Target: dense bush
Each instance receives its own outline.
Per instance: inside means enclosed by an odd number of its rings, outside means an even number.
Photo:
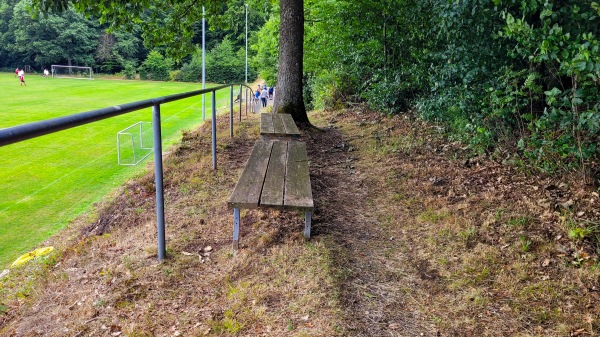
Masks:
[[[124,68],[121,73],[124,78],[127,79],[135,79],[136,77],[136,69],[135,65],[131,62],[126,62]]]
[[[172,61],[163,57],[158,51],[153,51],[149,53],[147,58],[138,69],[141,79],[145,80],[168,81],[170,78],[170,73],[172,66]]]
[[[585,170],[599,166],[600,104],[600,41],[598,35],[600,28],[600,7],[597,2],[566,0],[555,3],[544,0],[472,0],[429,2],[414,0],[375,2],[364,0],[311,0],[307,12],[305,71],[310,74],[311,100],[317,108],[332,107],[359,97],[373,108],[386,113],[397,113],[412,110],[424,118],[444,123],[453,135],[469,143],[476,152],[489,151],[499,144],[513,147],[523,158],[543,170],[581,168]]]
[[[173,80],[185,82],[201,82],[202,78],[202,50],[199,48],[197,48],[190,61],[182,66],[179,73],[178,73],[173,76]]]
[[[235,53],[233,44],[227,38],[221,43],[216,45],[213,49],[206,53],[206,82],[222,83],[243,82],[245,79],[245,49],[240,49]],[[202,79],[202,53],[201,49],[197,49],[190,61],[184,64],[178,73],[172,78],[177,81],[194,82],[200,82]],[[250,66],[247,73],[250,80],[256,77],[256,71]]]
[[[527,107],[522,109],[521,118],[525,121],[527,129],[527,137],[523,137],[519,143],[526,157],[545,169],[550,171],[564,167],[596,165],[600,152],[598,147],[600,122],[600,93],[598,89],[600,84],[600,41],[598,35],[600,27],[600,6],[593,2],[566,1],[559,6],[548,2],[536,1],[524,8],[509,4],[503,14],[506,24],[500,35],[513,46],[508,55],[512,59],[521,61],[521,68],[510,67],[506,70],[514,77],[513,82],[518,83],[518,89],[522,94],[508,103],[520,104],[527,103]],[[507,115],[511,109],[508,105],[497,104],[498,108]]]
[[[245,55],[235,52],[231,40],[225,39],[208,53],[206,56],[206,75],[207,81],[216,83],[239,82],[244,81],[245,73]]]

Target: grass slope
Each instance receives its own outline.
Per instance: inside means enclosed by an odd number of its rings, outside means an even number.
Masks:
[[[311,113],[311,121],[322,129],[306,130],[301,138],[307,145],[315,208],[311,241],[304,241],[302,213],[273,211],[243,210],[239,252],[231,251],[232,213],[225,203],[258,136],[259,117],[251,114],[229,139],[226,118],[219,119],[219,170],[211,171],[209,124],[187,134],[165,160],[168,258],[162,263],[156,262],[156,242],[151,173],[130,182],[98,207],[98,220],[81,217],[52,239],[58,248],[55,253],[11,270],[9,275],[0,279],[0,336],[92,336],[103,335],[138,336],[468,336],[600,336],[600,268],[594,239],[600,222],[598,190],[575,181],[573,177],[550,177],[527,175],[516,167],[478,157],[468,159],[461,144],[444,139],[441,128],[403,116],[390,117],[360,108],[349,110]],[[96,235],[80,236],[83,228]]]
[[[117,166],[116,136],[117,132],[139,121],[152,121],[151,108],[78,127],[0,148],[0,241],[0,266],[5,265],[19,255],[29,250],[47,238],[91,205],[144,167],[142,163],[135,167]],[[26,76],[27,86],[19,86],[19,80],[12,74],[0,73],[0,107],[0,128],[19,125],[135,101],[200,89],[199,84],[110,80],[81,80],[44,78],[38,75]],[[163,144],[170,144],[180,139],[180,130],[191,128],[201,123],[201,96],[161,105]],[[229,90],[221,90],[217,96],[218,104],[229,96]],[[208,94],[206,101],[209,106],[211,100]],[[206,110],[210,119],[210,106]]]

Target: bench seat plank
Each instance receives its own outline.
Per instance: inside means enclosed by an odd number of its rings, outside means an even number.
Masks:
[[[261,136],[269,138],[283,138],[287,139],[299,137],[301,134],[292,117],[290,114],[276,113],[261,113],[261,123],[260,132]]]
[[[284,184],[286,167],[287,151],[287,142],[281,141],[274,141],[271,154],[260,201],[260,206],[263,206],[278,209],[282,209],[284,204]]]
[[[262,189],[271,151],[273,144],[271,141],[267,142],[257,141],[249,158],[242,174],[228,202],[229,206],[235,208],[258,208]]]
[[[261,122],[260,126],[261,130],[261,134],[273,134],[274,132],[273,119],[273,114],[267,113],[262,113],[261,116]]]
[[[290,141],[288,144],[287,169],[285,182],[284,203],[284,208],[289,209],[289,208],[307,211],[312,211],[314,207],[311,188],[308,161],[307,157],[306,144],[302,142]]]
[[[281,114],[279,114],[271,113],[273,125],[273,134],[277,136],[287,135],[286,134],[286,130],[284,124],[283,124]]]
[[[286,134],[291,136],[294,137],[298,137],[301,135],[299,130],[292,117],[288,114],[278,114],[282,116],[281,117],[282,122],[284,125]]]

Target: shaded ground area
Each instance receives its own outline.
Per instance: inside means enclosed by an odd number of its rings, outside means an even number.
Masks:
[[[561,179],[530,175],[527,168],[520,168],[501,162],[470,156],[460,144],[449,142],[438,127],[412,120],[407,116],[386,117],[361,110],[330,114],[326,122],[345,136],[329,152],[343,153],[337,161],[339,177],[347,182],[339,188],[349,193],[337,200],[336,205],[344,205],[336,218],[347,218],[334,236],[343,252],[337,263],[345,274],[342,280],[342,302],[356,323],[346,325],[363,335],[389,336],[438,335],[463,336],[554,336],[599,334],[599,308],[598,227],[599,222],[598,191],[592,186],[584,186],[574,175]]]
[[[1,281],[0,336],[478,336],[558,336],[599,334],[600,290],[594,227],[599,225],[598,191],[568,179],[561,180],[529,175],[513,166],[477,157],[469,158],[459,144],[447,141],[439,128],[402,117],[387,118],[367,110],[312,113],[311,120],[322,130],[307,130],[302,140],[307,142],[315,207],[312,241],[305,242],[302,235],[303,221],[301,213],[251,210],[242,212],[241,249],[235,254],[231,249],[232,212],[225,203],[258,136],[258,115],[249,115],[229,139],[227,117],[219,119],[218,171],[211,171],[210,125],[184,135],[181,145],[165,157],[166,212],[168,260],[157,264],[153,176],[149,174],[129,183],[98,207],[98,213],[79,219],[50,243],[58,247],[58,253],[15,270]]]

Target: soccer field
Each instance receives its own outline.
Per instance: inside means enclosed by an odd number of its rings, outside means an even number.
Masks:
[[[20,255],[30,250],[50,236],[126,180],[145,168],[145,164],[152,156],[136,166],[118,166],[117,161],[116,134],[132,124],[152,121],[151,108],[142,110],[32,139],[0,148],[0,270]],[[39,75],[26,75],[27,86],[20,87],[18,78],[8,73],[0,73],[0,128],[4,128],[121,104],[200,89],[202,85],[186,83],[109,80],[84,80],[44,78]],[[180,139],[182,130],[194,128],[202,122],[202,97],[199,96],[161,105],[163,150]],[[227,105],[229,97],[229,88],[217,92],[217,106]],[[211,94],[206,96],[206,117],[211,118]]]

